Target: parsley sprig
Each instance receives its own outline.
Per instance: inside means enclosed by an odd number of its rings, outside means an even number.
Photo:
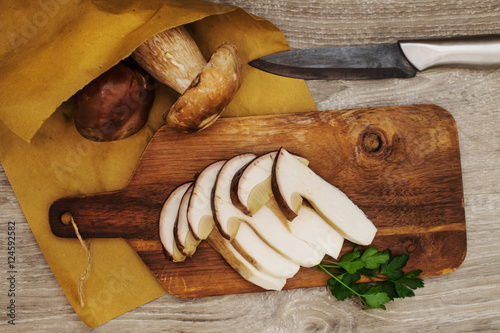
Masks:
[[[416,270],[407,274],[402,270],[406,265],[409,258],[409,254],[401,254],[393,257],[391,250],[378,251],[377,247],[369,247],[361,253],[355,245],[353,250],[343,255],[341,259],[337,262],[325,260],[316,267],[320,270],[323,270],[332,277],[328,279],[327,283],[336,299],[340,301],[353,297],[358,297],[362,303],[365,309],[376,308],[386,309],[385,304],[397,298],[411,297],[415,295],[413,290],[424,286],[423,280],[418,277],[422,271]],[[360,283],[356,283],[364,276],[369,278],[370,282]]]

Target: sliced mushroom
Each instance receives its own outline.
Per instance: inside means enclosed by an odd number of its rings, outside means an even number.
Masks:
[[[257,234],[258,239],[264,242],[276,252],[298,265],[309,267],[313,266],[319,263],[324,255],[308,244],[292,234],[288,226],[288,221],[281,219],[266,207],[261,208],[253,217],[247,216],[232,204],[230,194],[231,181],[237,171],[252,160],[255,155],[251,154],[244,154],[228,160],[220,170],[215,186],[213,203],[214,207],[214,216],[217,226],[226,234],[226,238],[231,240],[234,246],[244,255],[242,252],[249,254],[252,250],[251,243],[247,238],[253,237],[253,234]],[[253,232],[252,234],[246,230],[250,227]],[[243,239],[248,246],[243,248]],[[244,239],[243,232],[249,233]],[[240,229],[245,227],[245,232]]]
[[[284,257],[270,247],[261,239],[257,233],[245,223],[241,223],[237,234],[231,242],[234,248],[248,261],[261,272],[278,277],[290,278],[294,276],[300,268],[299,265]]]
[[[267,243],[277,252],[299,265],[305,267],[312,267],[320,263],[326,253],[304,241],[299,235],[293,233],[290,227],[290,222],[277,210],[272,209],[273,204],[277,207],[273,198],[249,219],[249,223],[262,238]]]
[[[298,213],[297,217],[290,222],[288,224],[292,234],[306,242],[317,250],[335,259],[338,258],[344,242],[344,238],[321,217],[316,211],[306,204],[303,204]],[[265,205],[277,214],[282,214],[275,200],[273,199]]]
[[[234,203],[236,200],[240,206],[246,207],[253,213],[260,214],[260,210],[264,205],[278,216],[283,216],[273,196],[271,185],[271,177],[273,165],[277,152],[270,152],[255,159],[244,167],[238,173],[238,177],[234,177],[231,189],[231,197]],[[321,217],[312,209],[308,206],[304,205],[299,211],[297,217],[291,222],[287,221],[287,226],[293,235],[303,240],[322,253],[327,254],[333,258],[337,258],[343,245],[344,238]],[[307,166],[310,162],[306,159],[297,155],[292,155],[296,158],[303,164]]]
[[[160,81],[182,94],[170,110],[163,116],[168,125],[185,132],[202,130],[213,123],[221,115],[242,84],[243,63],[236,47],[229,43],[223,43],[214,53],[207,64],[195,43],[185,28],[179,27],[162,32],[152,37],[147,40],[133,52],[132,56],[143,68]]]
[[[268,202],[273,195],[271,187],[271,174],[272,168],[277,151],[273,151],[255,158],[252,162],[240,169],[236,174],[232,181],[231,188],[231,200],[235,206],[248,215],[252,215]],[[309,161],[302,157],[294,155],[303,164],[308,165]]]
[[[281,290],[286,282],[286,278],[273,276],[260,271],[244,258],[231,244],[231,243],[220,234],[217,228],[214,228],[208,237],[207,240],[210,246],[220,254],[232,268],[236,271],[246,280],[262,288],[269,290]]]
[[[231,240],[231,243],[241,255],[259,270],[271,275],[288,278],[293,276],[299,270],[300,266],[289,260],[278,253],[262,240],[259,235],[236,215],[240,211],[231,203],[230,196],[230,186],[232,178],[237,170],[255,158],[254,154],[247,153],[233,157],[224,164],[219,173],[214,188],[212,201],[214,218],[217,227],[221,234],[227,239]]]
[[[232,240],[236,235],[242,219],[240,217],[241,212],[233,205],[230,196],[230,189],[233,178],[237,171],[250,162],[257,156],[250,153],[246,153],[233,157],[225,163],[218,174],[214,190],[212,203],[213,207],[214,220],[221,234],[227,239]]]
[[[237,245],[240,251],[236,259],[230,251],[238,251],[228,242],[223,242],[217,241],[214,246],[217,246],[216,250],[225,251],[221,253],[224,257],[229,256],[234,260],[238,261],[240,257],[249,263],[263,274],[274,275],[273,281],[276,277],[287,278],[295,274],[299,267],[281,256],[270,248],[251,230],[245,231],[235,237]],[[196,181],[191,198],[187,216],[193,215],[195,221],[210,220],[207,224],[213,226],[213,217],[208,218],[207,214],[212,215],[212,195],[217,176],[221,168],[225,161],[220,161],[212,164],[207,167],[201,172]],[[217,228],[212,227],[210,235],[215,238],[219,233]],[[194,197],[195,192],[199,195]],[[208,202],[206,201],[209,197],[211,198]],[[198,229],[200,229],[200,225],[198,222]],[[217,233],[213,236],[216,229]],[[245,275],[250,274],[246,271]],[[203,230],[206,227],[201,226]],[[234,261],[231,265],[235,265]]]
[[[189,203],[193,190],[194,184],[191,184],[186,191],[183,196],[180,204],[176,222],[174,228],[174,235],[176,244],[179,249],[185,256],[190,257],[194,254],[200,241],[195,238],[190,230],[187,216]]]
[[[187,219],[191,230],[194,237],[199,240],[206,239],[211,232],[214,226],[214,222],[212,210],[212,191],[218,174],[221,168],[226,161],[222,160],[213,163],[208,166],[200,173],[195,182],[191,197],[190,198],[187,214]]]
[[[334,229],[310,207],[303,205],[298,215],[290,224],[290,228],[293,234],[296,235],[307,242],[318,250],[324,252],[334,259],[338,258],[344,242],[344,238]]]
[[[357,244],[364,245],[369,245],[374,239],[377,229],[374,225],[365,215],[360,208],[353,203],[342,191],[319,176],[308,167],[301,163],[282,147],[275,159],[272,175],[272,190],[281,211],[292,223],[302,206],[302,197],[306,199],[323,218],[345,238]]]
[[[175,262],[184,261],[186,257],[177,247],[174,236],[174,230],[180,205],[183,197],[185,193],[193,182],[189,182],[181,185],[174,189],[165,201],[160,214],[159,231],[161,243],[167,255]]]

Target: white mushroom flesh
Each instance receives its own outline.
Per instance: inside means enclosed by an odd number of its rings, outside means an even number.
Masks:
[[[183,196],[192,183],[190,181],[189,183],[185,183],[174,189],[168,197],[163,206],[160,215],[159,229],[160,239],[164,249],[174,262],[184,261],[186,257],[181,253],[176,244],[174,236],[174,230],[181,201]]]
[[[180,204],[175,227],[174,226],[175,237],[176,243],[179,249],[184,255],[189,257],[194,254],[200,241],[195,239],[189,227],[187,216],[188,207],[191,196],[193,189],[194,184],[191,184],[184,194]]]
[[[242,167],[251,161],[256,157],[254,154],[246,153],[248,154],[242,154],[232,158],[225,163],[221,169],[218,175],[215,186],[213,200],[213,212],[216,224],[223,236],[227,239],[231,240],[236,236],[240,224],[242,220],[241,217],[245,215],[237,208],[233,204],[230,197],[230,189],[232,180],[236,172]]]
[[[290,228],[292,233],[320,251],[335,259],[338,258],[344,242],[344,238],[320,216],[312,209],[304,205],[300,210],[299,213],[295,219],[289,223]]]
[[[244,168],[238,181],[237,196],[242,204],[247,203],[253,213],[260,214],[260,209],[265,205],[265,211],[268,207],[278,216],[285,219],[273,197],[271,186],[271,176],[273,165],[277,152],[275,151],[263,155],[255,159]],[[306,242],[321,253],[326,254],[333,258],[337,258],[343,245],[344,238],[311,208],[304,206],[299,210],[298,215],[291,224],[288,220],[285,223],[293,235]],[[305,165],[309,163],[307,159],[296,155],[292,155]]]
[[[231,242],[231,243],[240,254],[254,266],[259,270],[267,274],[279,277],[289,278],[294,276],[300,268],[299,265],[284,257],[270,247],[256,234],[252,228],[245,223],[241,223],[237,234]]]
[[[268,274],[256,268],[257,265],[261,268],[262,264],[258,264],[259,258],[251,259],[255,266],[243,257],[233,246],[228,240],[221,236],[217,228],[213,228],[214,223],[212,213],[211,198],[213,189],[219,172],[226,161],[222,160],[211,164],[202,171],[196,180],[189,204],[188,213],[189,221],[194,222],[190,228],[201,230],[200,238],[204,236],[202,234],[208,231],[209,234],[207,240],[212,247],[220,254],[224,257],[227,262],[245,279],[263,288],[271,290],[280,290],[286,282],[286,278]],[[253,247],[258,247],[258,244],[254,244]],[[277,261],[282,262],[281,257]],[[203,226],[206,221],[207,225]]]
[[[285,215],[290,214],[290,210],[297,214],[302,205],[297,205],[297,201],[294,197],[300,196],[308,200],[317,212],[345,238],[357,244],[364,245],[369,245],[373,240],[377,230],[373,223],[367,218],[360,208],[353,203],[345,194],[336,187],[326,181],[315,173],[307,166],[301,163],[288,152],[284,149],[280,149],[275,163],[273,172],[275,183],[273,190],[275,196],[279,203],[278,197],[284,201],[279,204]]]
[[[247,239],[243,239],[242,231],[238,230],[244,227],[250,226],[252,231],[258,235],[258,239],[264,242],[277,253],[291,261],[297,265],[308,267],[314,266],[320,262],[324,254],[312,247],[304,241],[293,235],[288,227],[287,222],[275,215],[269,208],[265,207],[261,208],[252,218],[246,215],[232,204],[230,187],[235,173],[252,160],[254,155],[244,154],[236,157],[227,161],[221,169],[215,186],[214,205],[214,211],[216,223],[220,225],[220,229],[226,227],[226,230],[230,230],[227,238],[232,239],[234,243],[240,244],[240,249],[248,254],[255,249],[242,248],[243,241],[250,246],[251,246]]]
[[[253,265],[249,262],[233,247],[231,243],[220,234],[217,228],[214,228],[208,237],[207,240],[211,247],[215,249],[220,254],[221,254],[228,264],[246,280],[262,288],[269,290],[281,290],[286,282],[286,278],[282,277],[278,277],[261,272]]]
[[[190,200],[187,215],[188,222],[191,230],[195,238],[199,240],[206,239],[211,232],[214,226],[214,222],[212,210],[212,191],[219,172],[226,160],[222,160],[211,164],[204,169],[196,179]]]
[[[247,166],[246,166],[238,180],[236,197],[239,203],[243,206],[243,210],[249,212],[249,215],[252,215],[268,202],[268,201],[273,195],[271,187],[271,174],[274,161],[277,151],[275,151],[260,156],[255,159]],[[299,156],[294,156],[307,166],[309,164],[308,160]]]

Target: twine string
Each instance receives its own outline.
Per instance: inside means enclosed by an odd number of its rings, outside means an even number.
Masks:
[[[74,230],[77,237],[85,251],[86,252],[87,262],[86,268],[82,275],[80,276],[78,286],[78,294],[80,306],[83,307],[85,306],[84,297],[83,286],[90,273],[91,267],[90,245],[90,241],[85,241],[80,234],[77,226],[72,215],[70,215],[69,218]]]

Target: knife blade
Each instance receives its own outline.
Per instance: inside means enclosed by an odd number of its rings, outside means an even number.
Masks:
[[[475,68],[500,68],[500,35],[486,35],[427,40],[416,40],[400,41],[390,44],[382,44],[306,49],[298,49],[276,53],[259,58],[249,62],[251,66],[270,73],[288,77],[314,80],[408,78],[413,77],[420,71],[439,66],[457,66]]]

